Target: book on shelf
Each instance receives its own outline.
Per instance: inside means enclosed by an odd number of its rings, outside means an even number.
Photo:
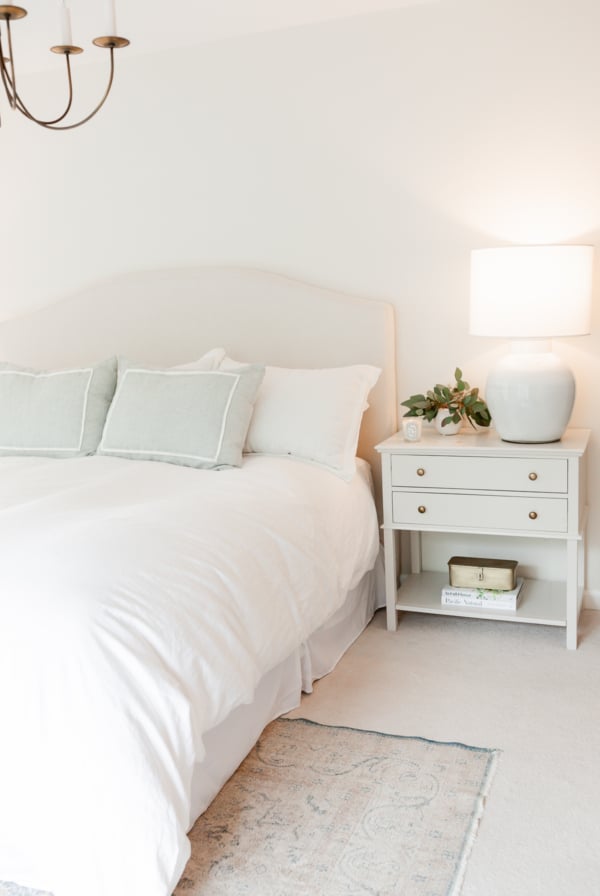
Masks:
[[[523,584],[523,578],[518,578],[515,588],[509,591],[493,590],[481,588],[456,587],[448,585],[442,588],[441,599],[442,605],[451,606],[478,607],[501,610],[513,610],[517,608]]]

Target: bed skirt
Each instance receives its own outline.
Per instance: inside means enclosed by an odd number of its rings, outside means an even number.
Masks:
[[[369,623],[376,609],[385,605],[382,583],[383,564],[380,552],[374,569],[365,574],[358,586],[349,592],[343,605],[334,615],[288,658],[267,673],[256,688],[252,702],[238,707],[220,724],[205,735],[204,742],[206,753],[204,759],[195,765],[192,782],[190,828],[205,810],[254,745],[267,724],[275,718],[297,707],[300,703],[302,692],[310,693],[314,681],[331,672],[342,656]]]

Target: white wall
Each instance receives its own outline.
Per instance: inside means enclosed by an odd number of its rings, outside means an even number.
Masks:
[[[458,363],[471,383],[481,384],[503,344],[468,336],[469,249],[506,243],[600,242],[600,4],[594,0],[443,0],[410,8],[206,45],[196,49],[135,57],[119,52],[115,94],[95,122],[65,135],[42,132],[5,110],[0,134],[2,282],[0,317],[48,302],[105,274],[122,270],[207,262],[255,266],[393,302],[397,308],[399,398],[449,378]],[[577,371],[579,392],[572,423],[595,429],[591,453],[589,587],[600,601],[600,426],[597,422],[595,385],[600,377],[600,317],[595,310],[592,336],[560,341],[558,348]],[[22,79],[21,89],[51,113],[63,80],[46,75]],[[82,69],[83,99],[101,94],[105,67],[93,65]],[[443,563],[449,554],[446,545],[433,551],[433,562]]]

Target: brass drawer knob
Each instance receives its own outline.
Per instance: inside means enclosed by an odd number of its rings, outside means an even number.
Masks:
[[[537,512],[533,511],[532,511],[530,512],[529,513],[529,517],[532,521],[533,520],[537,519],[538,515]]]
[[[417,474],[420,478],[421,477],[425,475],[425,470],[422,468],[418,468],[417,470]]]
[[[534,472],[530,472],[529,474],[529,478],[532,482],[533,481],[537,480],[538,476],[538,474]]]
[[[426,507],[424,505],[420,505],[418,508],[418,512],[423,515],[426,511]]]

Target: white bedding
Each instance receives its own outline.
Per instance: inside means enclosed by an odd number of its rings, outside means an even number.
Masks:
[[[218,472],[98,456],[65,461],[33,458],[0,459],[0,852],[0,878],[65,896],[170,896],[189,856],[187,836],[192,768],[203,755],[202,736],[237,706],[250,700],[257,682],[331,616],[377,558],[378,532],[373,500],[364,477],[348,484],[325,470],[288,459],[248,457],[242,468]]]

